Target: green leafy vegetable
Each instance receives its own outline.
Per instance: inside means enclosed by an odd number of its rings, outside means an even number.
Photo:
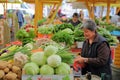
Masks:
[[[68,64],[72,64],[73,62],[74,57],[72,53],[68,51],[70,50],[65,48],[64,49],[60,49],[57,53],[57,55],[58,55],[62,58],[62,62],[64,62]]]
[[[38,26],[42,25],[46,20],[44,17],[42,20],[38,20]]]
[[[70,30],[74,31],[74,26],[72,24],[68,23],[63,23],[65,24],[55,25],[54,28],[54,33],[58,32],[67,28],[72,29]]]
[[[115,44],[119,42],[117,38],[116,37],[111,35],[109,31],[104,28],[99,27],[98,29],[98,33],[104,37],[106,38],[106,39],[109,43],[111,45]]]
[[[35,35],[32,29],[31,28],[30,32],[26,32],[26,30],[22,29],[20,29],[16,34],[16,38],[21,41],[22,41],[23,45],[28,44],[26,43],[34,42],[33,37],[34,39]]]
[[[84,33],[81,29],[77,28],[74,30],[74,37],[75,41],[80,41],[81,42],[85,40]]]
[[[66,32],[70,34],[73,34],[73,31],[69,28],[65,28],[67,29],[62,30],[62,32]]]
[[[25,31],[27,30],[21,29],[16,33],[16,38],[22,41],[23,39],[29,37],[29,34]]]
[[[28,56],[31,56],[31,53],[29,49],[25,47],[16,47],[14,50],[3,56],[0,56],[0,60],[8,61],[9,60],[13,59],[14,55],[18,52],[20,52]]]
[[[52,40],[58,43],[62,43],[63,42],[64,44],[64,41],[66,45],[69,46],[73,44],[74,43],[74,39],[73,35],[68,34],[70,33],[60,31],[60,32],[55,33],[52,38]]]
[[[34,38],[36,37],[35,32],[35,30],[33,28],[29,28],[29,32],[28,30],[29,37]]]
[[[40,26],[38,29],[38,33],[45,34],[51,34],[53,32],[53,28],[51,27],[44,26]]]

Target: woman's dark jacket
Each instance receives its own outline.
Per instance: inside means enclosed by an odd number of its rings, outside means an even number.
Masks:
[[[93,74],[100,76],[101,76],[101,73],[105,73],[111,76],[111,70],[110,66],[111,60],[111,53],[109,45],[105,38],[104,38],[98,34],[96,34],[96,36],[92,44],[91,45],[87,42],[89,41],[87,39],[83,44],[83,46],[81,56],[84,57],[88,58],[88,62],[84,64],[86,64],[86,66],[82,69],[82,73],[83,75],[87,73],[87,71],[92,73]]]

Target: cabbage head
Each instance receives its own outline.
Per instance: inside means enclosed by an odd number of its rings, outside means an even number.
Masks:
[[[58,52],[58,47],[51,45],[47,46],[44,50],[45,56],[49,57],[50,55],[55,54]]]
[[[47,59],[43,52],[39,52],[32,54],[31,59],[31,61],[35,63],[39,66],[41,66],[45,64],[46,64],[47,60]]]
[[[43,75],[54,75],[54,70],[51,66],[47,65],[43,65],[40,69],[40,74]]]
[[[61,57],[58,55],[52,55],[48,57],[47,61],[48,65],[49,65],[54,68],[59,66],[61,63]]]
[[[23,46],[26,47],[30,50],[32,50],[34,48],[33,43],[28,43],[25,45]]]
[[[69,28],[67,28],[61,31],[66,32],[70,34],[73,34],[73,31]]]
[[[26,63],[23,68],[24,69],[26,74],[31,75],[37,75],[39,73],[39,69],[38,65],[32,62],[28,63]]]
[[[59,75],[66,75],[70,74],[70,66],[67,64],[62,62],[60,66],[59,66],[55,69],[55,73]]]

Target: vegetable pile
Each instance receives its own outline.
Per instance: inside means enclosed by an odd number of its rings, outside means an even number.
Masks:
[[[35,29],[31,28],[27,31],[29,32],[25,31],[27,30],[21,29],[16,33],[16,38],[21,41],[23,45],[24,45],[30,42],[34,42],[35,34],[34,30]]]
[[[65,41],[65,45],[70,46],[74,43],[74,36],[68,33],[69,32],[62,31],[61,31],[57,32],[57,33],[53,35],[52,40],[58,43],[62,43],[63,42],[64,43]]]
[[[53,74],[60,75],[69,75],[70,73],[70,67],[66,62],[65,60],[64,62],[65,58],[68,62],[69,60],[71,61],[73,59],[73,55],[71,53],[67,52],[67,49],[59,49],[58,47],[51,45],[49,45],[45,47],[43,52],[37,52],[32,54],[30,58],[30,62],[26,63],[23,68],[23,69],[25,72],[25,74],[32,75],[40,75],[38,74],[43,75],[55,75]],[[68,63],[70,64],[70,63],[69,61]],[[66,57],[68,56],[69,58]],[[65,52],[66,50],[66,54]]]
[[[11,48],[12,50],[13,51],[8,50],[10,51],[6,52],[7,53],[0,56],[0,60],[6,61],[14,59],[14,55],[19,52],[20,53],[24,54],[25,55],[30,56],[31,55],[31,51],[26,47],[20,47],[16,46]]]
[[[38,21],[38,26],[42,25],[46,20],[44,17],[43,19]]]
[[[15,66],[15,65],[10,63],[6,61],[0,61],[0,80],[21,80],[21,76],[22,72],[21,68],[17,67],[19,66]]]
[[[107,41],[108,41],[110,45],[113,45],[119,42],[116,36],[112,36],[109,31],[104,28],[99,27],[98,29],[98,33],[104,37],[105,37]]]
[[[75,41],[83,42],[85,40],[84,33],[81,29],[77,28],[74,30],[74,37]]]
[[[45,34],[51,34],[53,32],[53,28],[51,27],[44,26],[40,26],[38,29],[38,33]]]
[[[73,28],[75,27],[71,25],[73,24],[66,23],[58,25],[56,25],[54,27],[54,33],[58,32],[67,28],[71,29],[73,32],[75,28]]]

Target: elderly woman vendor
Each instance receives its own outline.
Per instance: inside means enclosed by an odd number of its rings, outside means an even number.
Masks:
[[[94,21],[90,20],[86,20],[83,24],[82,27],[81,27],[84,32],[84,36],[86,39],[83,44],[81,55],[82,56],[78,56],[75,60],[75,62],[81,63],[85,65],[83,69],[82,67],[82,73],[83,75],[87,73],[88,72],[90,72],[95,75],[101,76],[102,73],[106,73],[107,75],[111,76],[111,69],[110,65],[111,61],[111,53],[109,45],[105,38],[99,35],[96,30],[97,28],[97,27]]]

